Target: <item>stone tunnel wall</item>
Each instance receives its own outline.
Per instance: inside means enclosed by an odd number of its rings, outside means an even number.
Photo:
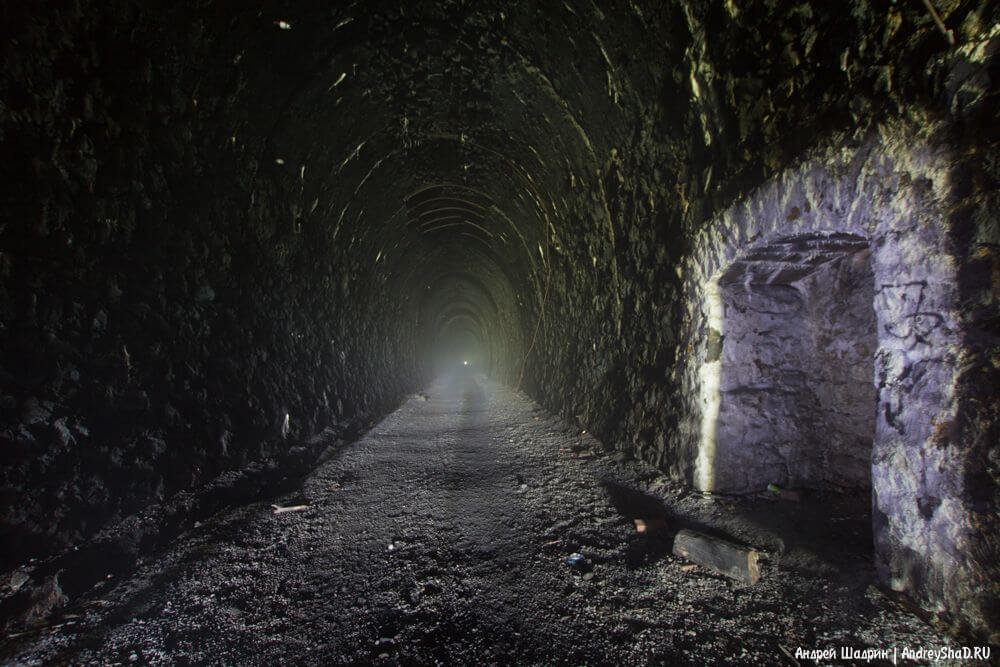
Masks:
[[[571,155],[551,191],[564,193],[554,220],[562,251],[551,254],[551,289],[542,309],[529,310],[527,319],[543,321],[529,366],[528,388],[539,400],[597,433],[611,447],[629,449],[682,479],[687,461],[670,441],[686,413],[673,372],[674,360],[688,349],[684,331],[675,324],[683,317],[683,273],[677,269],[702,225],[817,145],[841,140],[856,143],[885,118],[958,113],[970,128],[982,123],[992,84],[985,73],[995,50],[995,9],[973,3],[946,3],[945,17],[966,49],[952,51],[923,7],[895,3],[852,3],[836,16],[810,3],[727,3],[660,3],[658,9],[638,3],[601,13],[578,9],[578,16],[564,18],[573,29],[546,33],[547,45],[576,56],[544,68],[543,100],[526,100],[574,127],[579,137],[560,137],[554,151],[545,140],[533,144],[552,172],[552,153]],[[602,86],[580,85],[589,78],[605,82]],[[611,15],[621,19],[613,36]],[[588,32],[585,16],[597,15]],[[569,147],[582,143],[579,158]],[[535,16],[540,26],[554,23]],[[659,69],[648,63],[671,63]]]
[[[807,411],[808,441],[816,447],[804,457],[800,485],[849,490],[870,489],[872,442],[876,395],[873,379],[873,360],[877,346],[876,323],[873,309],[874,283],[870,263],[870,251],[866,249],[842,257],[822,267],[803,281],[806,304],[804,339],[808,342],[808,357],[804,369],[812,378]]]
[[[228,468],[273,457],[326,424],[376,415],[428,377],[424,354],[434,343],[433,322],[465,317],[490,350],[496,374],[599,435],[609,447],[627,448],[682,480],[694,482],[703,415],[698,374],[704,339],[693,271],[712,254],[702,234],[772,191],[766,218],[786,232],[812,219],[793,198],[801,179],[777,175],[806,157],[835,191],[903,193],[944,209],[953,265],[942,262],[953,292],[932,294],[960,326],[896,332],[900,340],[953,345],[951,357],[908,366],[880,328],[880,442],[898,442],[912,406],[907,393],[941,404],[921,388],[932,370],[953,369],[955,381],[936,381],[955,405],[953,418],[935,422],[934,437],[966,447],[906,448],[905,463],[928,454],[931,462],[879,492],[892,546],[882,570],[929,601],[953,608],[996,555],[995,535],[997,414],[983,387],[995,386],[997,246],[995,91],[999,6],[986,0],[935,1],[957,44],[951,47],[922,3],[851,1],[835,12],[825,3],[598,0],[586,3],[428,1],[143,3],[58,0],[39,8],[12,2],[2,8],[4,74],[0,80],[0,180],[0,392],[4,542],[19,545],[11,559],[75,543],[104,524]],[[407,201],[432,186],[477,212],[454,233],[411,226]],[[954,528],[970,551],[952,585],[927,560],[900,556],[902,548],[945,544]],[[913,133],[899,128],[926,123],[948,129],[920,139],[927,156],[902,149]],[[922,488],[917,510],[893,494],[908,483]],[[979,533],[944,520],[950,516],[981,522]],[[889,179],[872,189],[844,174]],[[920,476],[954,455],[948,474]],[[872,263],[886,262],[875,243]]]
[[[539,400],[596,433],[609,447],[630,450],[681,480],[697,485],[704,410],[714,407],[701,393],[707,338],[704,285],[707,258],[727,252],[726,263],[749,244],[763,240],[762,226],[776,239],[807,227],[817,214],[804,209],[803,188],[814,187],[815,196],[838,202],[838,211],[865,239],[882,233],[871,248],[877,302],[902,289],[897,277],[911,275],[920,284],[925,261],[933,287],[932,318],[922,313],[931,295],[907,294],[896,302],[919,310],[918,327],[946,312],[948,326],[932,326],[933,334],[888,334],[877,319],[879,347],[873,372],[880,403],[872,476],[880,503],[875,510],[881,577],[930,607],[949,612],[957,625],[989,634],[997,627],[996,519],[989,509],[998,503],[997,414],[988,397],[997,376],[995,327],[997,220],[988,211],[995,205],[997,133],[988,105],[996,103],[996,67],[1000,38],[993,10],[951,3],[947,21],[959,28],[961,46],[952,49],[905,5],[858,4],[835,18],[802,5],[776,16],[727,4],[712,11],[693,4],[672,17],[685,23],[687,34],[675,22],[662,27],[664,42],[682,46],[686,65],[655,80],[657,105],[638,92],[651,85],[633,64],[662,58],[645,52],[640,30],[613,44],[631,48],[611,51],[607,94],[613,101],[642,98],[641,112],[620,119],[602,103],[578,101],[571,74],[548,72],[553,87],[567,97],[567,106],[581,109],[581,130],[606,125],[614,132],[588,132],[598,177],[562,218],[606,219],[610,256],[601,240],[581,233],[582,246],[552,257],[553,289],[546,300],[528,388]],[[916,337],[921,360],[900,351],[894,335]],[[872,206],[887,212],[877,233],[861,212]],[[666,140],[660,129],[675,122],[686,130]],[[913,424],[902,447],[900,409]],[[682,122],[676,114],[679,99],[691,101]],[[936,371],[947,376],[931,382],[945,393],[924,389]],[[905,253],[896,243],[907,236],[916,239]],[[735,44],[757,44],[749,58]],[[588,104],[602,121],[586,122]],[[928,428],[953,444],[942,448]],[[595,290],[594,268],[607,288]],[[836,45],[834,35],[849,36],[851,43]],[[913,201],[935,210],[910,210]]]
[[[328,426],[354,433],[425,378],[410,329],[416,313],[389,291],[374,291],[363,277],[371,260],[346,245],[330,250],[314,228],[297,229],[289,204],[299,197],[297,176],[281,181],[281,166],[259,149],[278,113],[262,100],[248,119],[241,119],[239,86],[262,87],[279,97],[288,84],[212,76],[220,47],[180,11],[146,14],[128,3],[64,3],[59,12],[31,12],[26,2],[23,13],[6,8],[2,99],[3,191],[0,245],[0,513],[3,566],[78,543],[106,524],[252,462],[279,461],[290,449]],[[278,75],[261,66],[256,76]]]
[[[744,262],[737,271],[728,271],[718,280],[722,311],[721,331],[708,333],[717,340],[719,409],[715,422],[715,451],[712,474],[714,490],[739,493],[764,490],[770,483],[797,488],[869,489],[875,416],[874,353],[876,346],[873,279],[867,242],[854,237],[838,244],[838,236],[832,234],[833,244],[821,237],[796,237],[767,251],[772,259]],[[796,265],[792,262],[818,256],[818,266]],[[858,251],[858,241],[866,246]]]
[[[995,447],[963,433],[996,429],[991,417],[982,413],[983,390],[968,385],[970,375],[996,372],[983,333],[991,326],[978,305],[996,298],[981,281],[970,293],[961,273],[977,265],[982,272],[994,224],[979,227],[976,241],[967,236],[968,215],[984,216],[989,195],[968,190],[964,184],[976,157],[945,140],[944,129],[925,122],[922,126],[886,125],[866,142],[848,149],[846,140],[817,153],[714,218],[696,240],[683,266],[687,299],[686,328],[687,354],[678,356],[676,368],[688,408],[676,442],[683,461],[691,462],[690,479],[703,490],[744,490],[746,469],[734,473],[729,456],[741,456],[743,431],[726,422],[736,416],[723,408],[726,386],[719,380],[725,373],[727,339],[719,278],[749,249],[804,234],[846,234],[869,240],[878,344],[871,375],[878,399],[871,412],[873,517],[877,569],[882,580],[896,590],[906,591],[938,611],[951,612],[956,625],[967,628],[996,628],[996,562],[983,557],[998,530],[996,515],[982,510],[997,499]]]

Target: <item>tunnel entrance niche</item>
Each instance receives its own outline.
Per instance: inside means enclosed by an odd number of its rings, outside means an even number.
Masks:
[[[716,491],[757,492],[773,483],[783,487],[846,491],[871,489],[871,466],[877,396],[873,378],[877,342],[873,276],[867,239],[846,233],[813,234],[780,239],[750,250],[723,271],[714,289],[719,322],[709,333],[709,361],[719,361],[714,467]]]

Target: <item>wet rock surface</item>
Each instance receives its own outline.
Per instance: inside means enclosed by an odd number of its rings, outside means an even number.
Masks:
[[[828,494],[789,503],[764,496],[740,497],[705,496],[684,491],[647,465],[615,462],[591,436],[544,411],[522,395],[468,374],[442,379],[406,403],[361,440],[345,448],[311,474],[300,489],[278,498],[225,511],[184,533],[160,555],[150,554],[130,576],[105,580],[45,619],[48,625],[7,638],[2,657],[23,662],[251,663],[479,663],[483,662],[712,664],[723,660],[772,665],[782,660],[782,648],[840,646],[867,647],[945,645],[950,640],[874,588],[867,503]],[[763,554],[761,583],[751,588],[670,555],[670,534],[685,526],[755,545]],[[667,531],[636,534],[635,518],[666,520]],[[574,552],[583,555],[585,567],[566,564]]]

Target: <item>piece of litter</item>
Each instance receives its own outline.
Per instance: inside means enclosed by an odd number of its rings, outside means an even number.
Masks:
[[[697,569],[697,565],[693,564],[689,564],[687,565],[682,565],[680,569],[681,569],[682,572],[689,573]]]
[[[272,504],[271,505],[274,510],[273,514],[280,514],[290,512],[294,512],[304,510],[308,508],[308,505],[281,506]]]
[[[564,558],[564,563],[576,569],[581,569],[587,565],[587,560],[585,556],[579,553],[574,553]]]
[[[634,523],[636,528],[636,532],[640,534],[652,534],[665,532],[667,527],[664,519],[660,518],[654,519],[634,519]]]

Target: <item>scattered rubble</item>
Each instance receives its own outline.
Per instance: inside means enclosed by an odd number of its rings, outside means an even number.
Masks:
[[[851,498],[788,503],[687,493],[641,462],[622,465],[606,454],[587,462],[558,454],[568,441],[551,416],[527,420],[534,403],[498,387],[491,402],[461,403],[409,403],[310,475],[302,486],[275,500],[227,510],[173,540],[159,556],[148,554],[135,571],[82,592],[64,611],[81,615],[72,624],[9,638],[0,660],[19,662],[127,662],[135,654],[141,662],[351,662],[468,663],[521,661],[526,663],[713,664],[721,660],[768,666],[783,659],[780,647],[843,645],[861,648],[887,645],[944,646],[953,641],[888,597],[867,592],[874,579],[870,542],[851,533],[868,522],[865,505]],[[752,587],[672,555],[673,530],[726,535],[768,549],[767,574]],[[270,519],[268,508],[307,504],[313,509],[290,521]],[[664,522],[669,532],[637,534],[634,512]],[[517,474],[529,487],[519,493]],[[845,519],[820,523],[818,517]]]

